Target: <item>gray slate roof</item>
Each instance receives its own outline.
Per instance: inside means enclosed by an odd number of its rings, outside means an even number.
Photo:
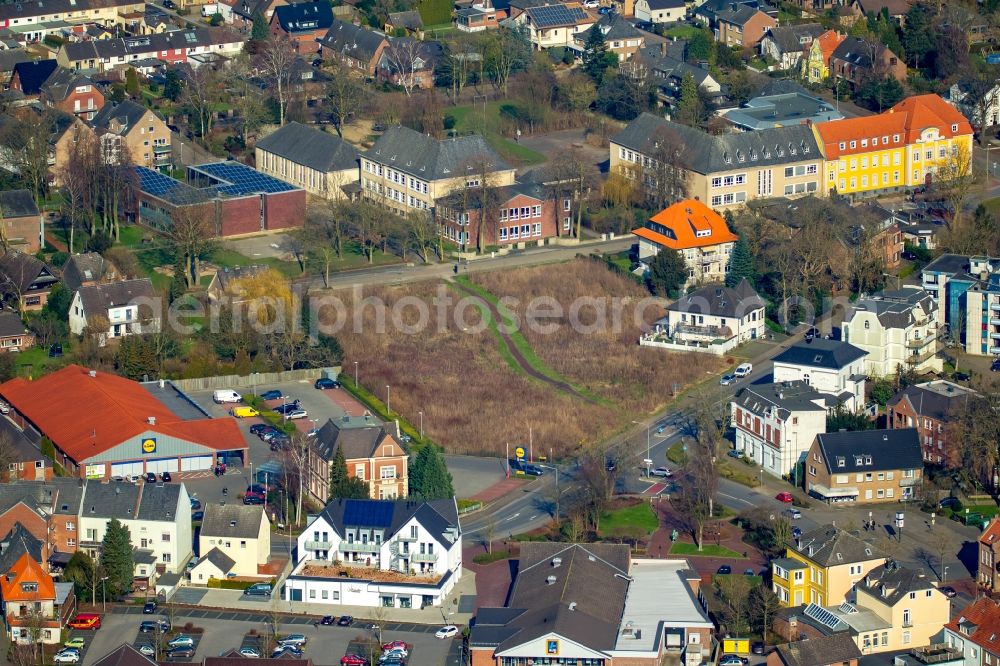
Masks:
[[[137,299],[155,298],[155,293],[151,281],[147,278],[136,279],[110,283],[84,286],[78,289],[84,308],[84,311],[88,319],[95,316],[107,316],[109,308],[125,306]]]
[[[337,449],[342,449],[346,460],[372,457],[378,446],[390,435],[382,423],[375,422],[364,427],[352,427],[334,419],[329,419],[321,428],[314,441],[313,446],[320,458],[328,462],[333,460]]]
[[[817,440],[828,470],[832,473],[850,474],[860,472],[868,472],[910,469],[921,469],[923,464],[919,436],[915,428],[887,430],[849,431],[817,434]]]
[[[648,0],[648,4],[651,11],[656,11],[668,9],[685,7],[687,3],[683,0]]]
[[[175,483],[167,483],[155,484],[143,483],[142,488],[141,499],[138,512],[138,518],[142,520],[173,522],[179,505],[180,492],[182,485]]]
[[[113,482],[107,483],[88,482],[82,503],[82,516],[101,518],[135,519],[140,497],[140,485],[124,482]]]
[[[825,411],[829,408],[834,408],[838,403],[837,397],[830,394],[822,393],[802,380],[790,382],[753,384],[742,389],[733,400],[736,404],[753,413],[762,416],[770,408],[777,409],[780,418],[785,421],[792,412],[811,411]]]
[[[831,525],[827,525],[804,533],[790,544],[790,548],[804,555],[821,566],[839,565],[869,561],[884,558],[885,554],[877,547],[846,531]]]
[[[20,189],[18,190],[9,190],[0,192],[0,212],[2,212],[3,219],[7,219],[23,217],[39,217],[39,212],[37,206],[30,191],[26,189]]]
[[[117,121],[122,127],[117,133],[123,136],[128,134],[141,121],[147,110],[146,108],[131,101],[127,100],[117,104],[106,104],[89,123],[96,129],[109,130],[112,121]]]
[[[603,15],[598,23],[607,41],[644,38],[644,33],[638,30],[636,27],[616,11]]]
[[[423,28],[422,19],[418,11],[406,11],[389,13],[387,23],[391,24],[394,28],[402,28],[413,31],[419,30]]]
[[[385,36],[355,25],[334,19],[329,30],[318,42],[324,47],[362,62],[371,61],[381,45],[387,42]]]
[[[797,343],[777,356],[773,361],[790,364],[831,369],[841,369],[847,366],[852,362],[867,355],[866,352],[846,342],[816,338],[811,341]]]
[[[423,501],[411,500],[335,499],[328,503],[320,514],[339,535],[343,536],[348,527],[378,527],[386,530],[385,541],[412,518],[416,518],[424,528],[441,543],[449,543],[444,533],[451,528],[460,528],[456,501],[452,499]],[[346,524],[345,517],[379,514],[383,518],[370,524]]]
[[[801,125],[774,128],[757,131],[714,136],[697,129],[671,122],[649,113],[643,113],[610,140],[645,155],[653,154],[659,141],[665,141],[674,146],[682,147],[678,157],[682,165],[689,170],[703,174],[734,170],[744,166],[765,166],[789,164],[804,161],[822,159],[813,134],[809,127]]]
[[[748,281],[744,278],[735,288],[712,286],[702,288],[683,296],[668,307],[669,311],[700,314],[731,318],[743,318],[753,311],[765,307],[766,303],[755,291]]]
[[[934,588],[926,574],[922,569],[916,569],[902,566],[894,560],[889,560],[886,564],[879,566],[868,573],[863,580],[857,584],[858,588],[863,589],[870,594],[883,600],[887,605],[892,606],[912,592],[921,592]]]
[[[47,482],[27,481],[19,481],[15,484],[0,484],[0,514],[4,513],[19,502],[23,502],[28,506],[37,511],[40,506],[60,515],[77,515],[80,509],[83,492],[84,481],[79,479],[58,478]]]
[[[23,49],[19,48],[18,49],[0,50],[0,72],[12,72],[15,66],[21,62],[28,62],[33,60],[33,56]]]
[[[395,126],[387,129],[364,155],[372,160],[427,181],[458,177],[467,174],[473,175],[479,171],[478,166],[485,159],[492,172],[512,169],[486,142],[481,135],[469,135],[439,140],[402,126]]]
[[[832,635],[812,638],[778,646],[776,649],[781,660],[786,666],[816,666],[820,664],[833,664],[848,663],[861,658],[861,653],[850,633],[844,632]]]
[[[841,42],[833,52],[831,59],[835,58],[849,63],[855,67],[862,68],[870,68],[872,65],[872,49],[862,40],[856,37],[849,36]],[[878,55],[877,51],[874,55]]]
[[[17,313],[9,311],[0,311],[0,338],[4,337],[19,336],[30,333]]]
[[[812,41],[824,31],[823,26],[816,23],[771,27],[765,34],[766,39],[769,35],[783,53],[791,53],[802,52],[808,49]],[[809,40],[803,43],[804,38]]]
[[[716,17],[718,21],[728,23],[733,25],[742,26],[759,11],[757,8],[742,4],[734,8],[728,8],[721,10],[716,13]]]
[[[109,263],[96,251],[72,255],[63,267],[62,278],[68,289],[75,291],[85,282],[92,282],[99,281],[104,275]]]
[[[242,538],[253,539],[257,538],[264,513],[264,507],[259,505],[228,504],[224,505],[210,503],[205,506],[205,513],[200,532],[201,536]]]
[[[953,413],[967,402],[970,396],[978,395],[975,391],[951,382],[941,380],[908,386],[888,401],[887,406],[894,407],[905,400],[910,404],[917,415],[930,418],[942,422],[947,422]]]
[[[202,557],[210,562],[224,574],[229,572],[235,565],[235,561],[219,549],[220,548],[215,547]]]
[[[8,277],[16,291],[21,294],[25,294],[31,290],[36,291],[47,288],[58,281],[45,264],[33,256],[17,251],[8,251],[0,260],[0,271]]]
[[[131,56],[148,56],[155,57],[158,53],[182,48],[189,49],[193,47],[234,43],[244,41],[239,36],[228,30],[217,28],[193,28],[184,30],[177,30],[135,37],[122,38],[65,43],[61,48],[70,62],[89,60],[107,60],[120,57],[131,60]]]
[[[329,29],[333,20],[332,8],[329,2],[325,0],[310,2],[302,2],[275,7],[274,15],[282,29],[287,33],[293,35],[300,32],[307,32]]]
[[[76,70],[60,67],[55,70],[49,77],[42,86],[42,90],[50,100],[57,102],[64,100],[78,87],[88,85],[93,85],[93,81]]]
[[[873,312],[880,323],[887,328],[907,328],[917,320],[917,314],[928,315],[936,309],[933,299],[930,294],[917,287],[909,287],[898,290],[883,292],[870,297],[862,298],[855,302],[845,318],[845,323],[851,321],[862,312]]]
[[[358,168],[358,149],[335,135],[292,121],[257,142],[256,147],[293,162],[324,173]]]
[[[26,553],[36,562],[42,563],[42,542],[29,532],[21,523],[17,522],[8,533],[0,541],[0,574],[8,572],[18,559]]]

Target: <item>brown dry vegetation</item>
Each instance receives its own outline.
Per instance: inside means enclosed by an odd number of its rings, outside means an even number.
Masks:
[[[598,262],[582,259],[568,263],[475,274],[473,280],[496,296],[518,298],[520,303],[509,307],[523,322],[527,303],[533,298],[551,295],[561,304],[565,314],[570,303],[581,298],[622,297],[621,324],[617,331],[609,327],[593,334],[581,334],[569,326],[569,316],[545,321],[560,324],[554,333],[547,334],[522,326],[521,331],[536,353],[548,366],[573,383],[610,402],[632,415],[650,413],[670,400],[675,382],[681,388],[724,369],[721,359],[705,354],[680,354],[639,346],[640,322],[649,325],[666,314],[660,301],[651,302],[645,289],[636,283],[611,272]],[[580,321],[585,324],[593,323],[595,317],[593,309],[581,309]]]

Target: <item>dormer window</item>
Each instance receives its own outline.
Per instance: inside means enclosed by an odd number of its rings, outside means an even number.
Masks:
[[[855,456],[855,464],[859,466],[863,464],[863,457],[861,456]]]
[[[958,132],[958,124],[953,124],[952,127],[952,132]]]
[[[837,467],[838,467],[842,468],[846,466],[846,461],[844,457],[840,456],[836,457]]]
[[[841,150],[845,150],[846,148],[846,142],[840,142],[839,145],[839,149]]]

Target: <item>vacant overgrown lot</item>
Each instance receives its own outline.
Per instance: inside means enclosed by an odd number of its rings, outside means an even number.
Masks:
[[[530,426],[536,451],[566,455],[587,444],[602,441],[627,425],[630,420],[668,402],[675,384],[681,387],[703,377],[719,363],[713,359],[659,352],[637,346],[640,326],[632,320],[646,293],[637,285],[610,273],[602,265],[581,260],[566,264],[477,275],[474,282],[498,296],[517,294],[523,301],[508,308],[522,318],[527,301],[534,296],[553,297],[566,312],[577,298],[622,298],[620,327],[595,326],[596,312],[591,306],[580,309],[579,321],[594,330],[582,334],[570,325],[569,316],[544,319],[554,330],[550,335],[519,327],[537,360],[587,394],[587,399],[530,377],[505,353],[495,332],[482,324],[484,313],[473,298],[451,285],[431,283],[365,289],[363,294],[347,291],[335,292],[344,305],[347,324],[335,333],[344,350],[344,373],[353,374],[356,360],[360,383],[384,402],[388,385],[392,410],[416,426],[423,411],[424,433],[453,453],[504,455],[507,445],[527,443]],[[646,304],[645,321],[650,322],[663,315],[662,304]],[[455,304],[464,299],[463,315],[456,324]],[[417,303],[424,303],[430,318],[423,324]],[[386,322],[381,326],[375,302],[383,304]],[[453,302],[442,310],[435,302],[444,296]],[[319,320],[328,323],[332,316],[328,311]],[[361,297],[367,302],[358,309]]]

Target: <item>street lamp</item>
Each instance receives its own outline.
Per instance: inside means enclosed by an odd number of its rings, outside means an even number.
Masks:
[[[358,361],[354,361],[355,371],[355,382],[356,388],[358,385]]]
[[[942,582],[946,582],[947,578],[947,574],[949,567],[947,566],[943,566],[943,569],[942,574],[943,572]]]
[[[391,416],[391,399],[390,386],[386,384],[386,398],[387,416]]]
[[[423,411],[419,411],[418,413],[419,417],[419,431],[420,439],[423,440]]]
[[[106,576],[100,579],[102,583],[102,595],[103,613],[106,614],[106,586],[105,581],[109,578]]]

